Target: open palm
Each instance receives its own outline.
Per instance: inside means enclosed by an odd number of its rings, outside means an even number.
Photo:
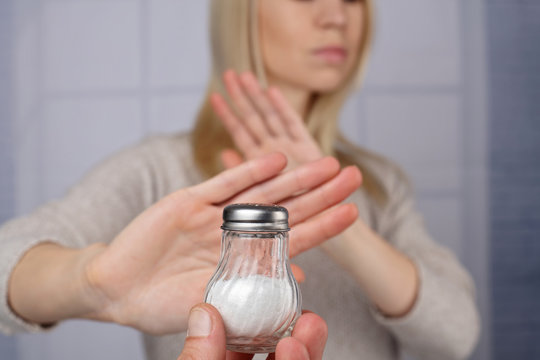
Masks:
[[[224,75],[224,80],[229,97],[232,102],[231,107],[220,94],[214,94],[211,98],[212,106],[245,159],[252,159],[276,151],[283,152],[288,158],[290,168],[321,158],[322,153],[316,141],[312,138],[301,117],[290,105],[277,88],[262,89],[254,75],[250,73],[239,75],[232,71],[227,71]],[[242,161],[242,156],[230,150],[225,152],[223,158],[225,166],[229,168],[236,165]]]

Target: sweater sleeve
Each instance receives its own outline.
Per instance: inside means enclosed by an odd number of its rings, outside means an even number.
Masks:
[[[389,203],[381,219],[379,232],[381,236],[409,257],[417,267],[420,285],[416,301],[409,313],[399,318],[388,318],[373,310],[376,320],[392,332],[405,350],[421,359],[465,359],[471,354],[479,335],[479,317],[475,303],[475,291],[472,279],[456,258],[453,253],[434,242],[428,234],[419,213],[415,210],[412,191],[407,181],[397,175],[392,186]]]
[[[151,140],[147,140],[139,145],[116,154],[89,172],[81,182],[69,190],[65,197],[42,206],[29,215],[11,220],[3,225],[0,230],[0,331],[7,334],[22,331],[33,332],[43,330],[40,326],[26,322],[15,314],[8,305],[7,300],[8,283],[12,270],[24,254],[32,247],[42,242],[53,242],[67,247],[80,248],[96,242],[109,242],[135,217],[157,199],[155,175],[152,162]]]

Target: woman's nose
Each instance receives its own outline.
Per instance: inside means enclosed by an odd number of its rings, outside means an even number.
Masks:
[[[316,0],[317,5],[316,17],[317,15],[317,25],[324,27],[344,27],[346,23],[346,10],[345,5],[343,0]]]

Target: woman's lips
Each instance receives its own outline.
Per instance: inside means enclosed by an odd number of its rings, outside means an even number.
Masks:
[[[320,48],[313,51],[316,57],[320,58],[322,60],[326,63],[331,64],[339,64],[343,63],[346,59],[347,55],[347,51],[343,47],[333,46],[328,47]]]

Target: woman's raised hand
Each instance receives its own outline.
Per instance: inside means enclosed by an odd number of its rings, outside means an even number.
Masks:
[[[289,159],[289,168],[293,168],[297,165],[322,158],[322,153],[319,147],[308,131],[300,115],[295,111],[277,88],[262,89],[254,75],[248,72],[240,75],[229,69],[224,75],[224,81],[233,106],[230,106],[220,94],[213,94],[211,98],[212,106],[245,159],[251,159],[275,151],[283,152]],[[243,161],[242,156],[232,149],[228,149],[222,153],[222,159],[226,169],[235,166]]]
[[[338,162],[334,158],[326,157],[302,166],[292,171],[279,174],[285,167],[287,160],[283,154],[273,153],[228,170],[201,184],[175,192],[155,204],[136,218],[107,246],[87,263],[85,277],[94,311],[88,313],[85,317],[115,322],[131,326],[150,333],[170,333],[185,330],[189,309],[202,300],[205,285],[215,269],[220,253],[220,229],[222,209],[227,203],[250,202],[279,203],[289,209],[292,228],[290,250],[292,257],[339,233],[353,223],[357,216],[357,210],[353,204],[338,204],[360,186],[361,175],[355,167],[346,168],[340,171]]]

